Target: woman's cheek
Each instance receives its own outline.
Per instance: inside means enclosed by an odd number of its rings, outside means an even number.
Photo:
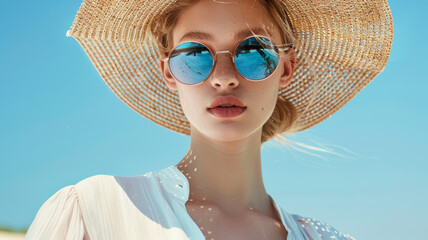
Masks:
[[[194,118],[196,113],[203,111],[205,111],[205,108],[202,103],[205,101],[202,101],[200,92],[196,89],[189,89],[179,88],[178,90],[180,102],[183,111],[186,117],[189,121]],[[190,90],[195,90],[193,91]]]

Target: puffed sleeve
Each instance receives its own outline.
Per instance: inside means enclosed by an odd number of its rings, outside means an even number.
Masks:
[[[310,236],[312,240],[329,240],[333,239],[338,240],[355,240],[355,238],[354,238],[348,234],[344,234],[339,231],[333,227],[325,223],[320,221],[313,218],[306,218],[300,217],[296,220],[301,224],[300,227],[302,227],[306,233],[306,234]]]
[[[70,185],[59,190],[46,201],[41,207],[37,213],[36,216],[26,234],[25,240],[90,240],[87,234],[80,207],[78,195],[74,185]]]

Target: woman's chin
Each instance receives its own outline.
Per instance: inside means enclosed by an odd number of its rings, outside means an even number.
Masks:
[[[224,126],[207,130],[208,131],[202,131],[202,134],[206,136],[206,137],[219,142],[225,142],[242,141],[245,139],[251,138],[251,135],[255,133],[256,131],[257,130],[246,129],[240,128],[235,126],[235,127],[228,125],[230,126]]]

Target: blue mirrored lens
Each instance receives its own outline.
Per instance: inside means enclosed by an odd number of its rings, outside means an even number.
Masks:
[[[212,56],[210,52],[204,45],[197,43],[191,42],[180,44],[171,54],[170,57],[170,67],[173,75],[180,81],[186,84],[196,84],[201,82],[206,79],[209,75],[213,64],[213,60]]]
[[[235,53],[235,64],[237,69],[241,75],[249,79],[254,80],[258,80],[263,79],[269,76],[273,73],[277,66],[278,62],[278,51],[272,42],[265,38],[261,37],[256,38],[252,37],[245,40],[241,43],[238,46]]]

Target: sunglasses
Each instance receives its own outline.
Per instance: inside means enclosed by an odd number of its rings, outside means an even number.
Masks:
[[[286,51],[294,46],[291,44],[287,44],[282,48],[277,47],[269,38],[261,36],[252,36],[245,39],[236,45],[232,53],[228,50],[214,52],[212,49],[199,42],[187,42],[179,44],[166,58],[160,60],[167,61],[173,77],[184,84],[191,85],[196,85],[208,79],[211,74],[216,62],[216,56],[220,53],[230,53],[236,70],[242,77],[251,81],[261,81],[269,77],[276,70],[279,59],[279,51]]]

